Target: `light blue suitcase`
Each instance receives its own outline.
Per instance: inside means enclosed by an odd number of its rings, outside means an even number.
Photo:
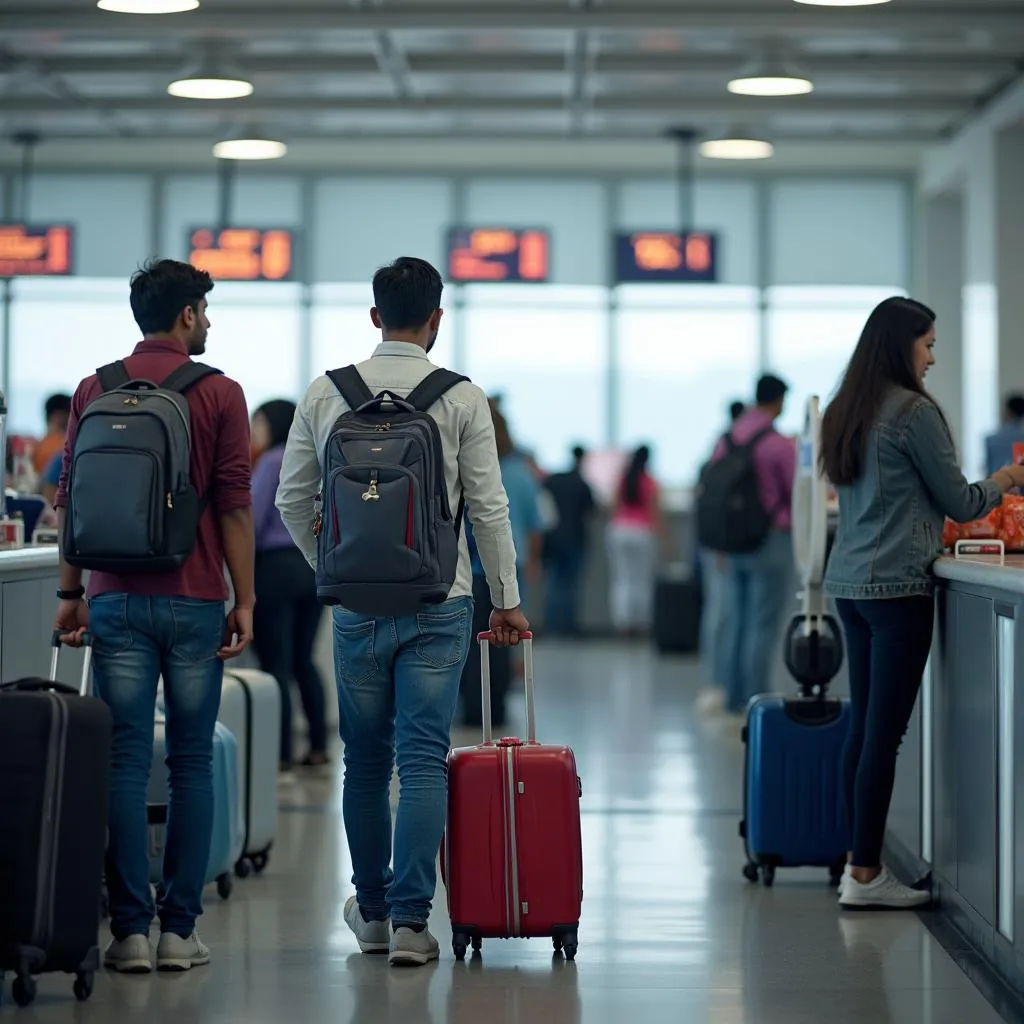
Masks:
[[[233,890],[234,866],[244,850],[245,826],[242,818],[239,791],[239,759],[236,738],[226,726],[218,722],[215,729],[213,748],[214,822],[206,879],[207,885],[216,882],[218,894],[224,899],[229,898]],[[149,827],[150,881],[159,889],[163,882],[163,862],[166,834],[168,788],[169,774],[165,763],[166,751],[163,715],[157,714],[154,735],[154,752],[147,795]]]

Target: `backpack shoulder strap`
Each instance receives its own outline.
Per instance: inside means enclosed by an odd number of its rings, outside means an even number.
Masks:
[[[752,451],[759,442],[773,432],[774,428],[772,426],[768,426],[759,431],[747,442],[741,446],[744,450]]]
[[[357,370],[356,366],[352,364],[342,368],[328,371],[327,375],[351,409],[355,410],[373,400],[374,396]]]
[[[204,364],[189,360],[177,368],[162,382],[161,387],[166,390],[174,391],[180,394],[184,394],[192,387],[205,377],[222,374],[222,371]]]
[[[440,368],[433,371],[425,378],[409,393],[406,400],[419,412],[426,412],[445,394],[458,383],[469,381],[468,377],[447,369]]]
[[[119,360],[100,367],[96,371],[99,383],[103,392],[106,393],[121,387],[128,383],[131,379],[124,362]]]

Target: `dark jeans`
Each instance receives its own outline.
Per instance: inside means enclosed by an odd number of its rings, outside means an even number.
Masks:
[[[853,865],[870,869],[880,865],[885,827],[893,789],[898,750],[914,708],[931,645],[934,622],[934,599],[917,596],[884,600],[840,600],[836,602],[846,637],[850,683],[852,720],[843,759],[844,797],[852,834]]]
[[[487,582],[484,576],[474,575],[473,580],[473,591],[474,605],[472,628],[473,644],[462,670],[460,686],[463,725],[482,727],[482,697],[480,653],[475,642],[475,637],[489,628],[489,619],[493,607]],[[492,722],[495,727],[503,725],[506,719],[506,701],[511,679],[511,662],[509,649],[496,647],[492,645],[490,649]]]
[[[150,882],[149,843],[146,796],[153,755],[155,708],[158,680],[163,677],[166,718],[166,758],[170,777],[168,819],[159,913],[162,931],[189,936],[202,910],[202,896],[211,845],[214,815],[213,768],[213,736],[219,707],[224,665],[216,656],[223,639],[224,609],[223,602],[109,593],[90,601],[90,624],[94,645],[93,671],[96,693],[109,707],[113,717],[107,869],[112,933],[118,940],[134,934],[148,935],[154,911]]]
[[[281,716],[280,761],[292,762],[292,722],[291,679],[298,684],[304,712],[308,723],[311,752],[325,753],[327,745],[324,684],[313,660],[313,647],[323,612],[316,596],[314,573],[297,548],[257,551],[255,563],[255,585],[257,601],[254,613],[254,645],[263,669],[275,677],[281,690]]]
[[[546,573],[546,604],[545,627],[549,633],[573,636],[579,633],[579,609],[580,585],[584,564],[584,548],[569,548],[551,552],[545,559]]]

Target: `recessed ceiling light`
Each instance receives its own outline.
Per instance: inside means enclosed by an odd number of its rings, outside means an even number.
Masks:
[[[732,137],[706,140],[699,145],[700,156],[710,159],[743,160],[754,160],[770,158],[774,153],[774,148],[771,143],[763,140],[741,137]]]
[[[170,95],[181,98],[205,100],[222,100],[242,98],[251,95],[254,90],[253,84],[245,79],[212,75],[204,75],[179,79],[169,84],[167,90]]]
[[[741,95],[774,97],[806,94],[813,91],[813,83],[786,63],[775,60],[760,58],[749,63],[728,84],[728,88],[731,93]]]
[[[266,160],[279,159],[287,153],[287,147],[285,143],[269,139],[251,138],[225,140],[217,143],[213,149],[213,154],[217,159],[234,160]]]
[[[168,14],[188,12],[197,9],[200,5],[200,0],[97,0],[97,7],[102,10],[118,13],[139,14]]]
[[[836,7],[868,6],[885,4],[891,0],[794,0],[794,2],[806,5]]]

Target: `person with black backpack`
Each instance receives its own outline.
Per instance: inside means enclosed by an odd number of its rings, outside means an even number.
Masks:
[[[743,713],[750,698],[770,685],[783,616],[793,597],[791,592],[794,572],[791,533],[791,505],[796,466],[796,445],[776,431],[775,422],[783,411],[788,385],[776,376],[766,375],[757,382],[755,406],[744,412],[718,444],[711,462],[702,471],[697,497],[697,528],[700,547],[724,556],[726,567],[721,609],[726,622],[724,682],[726,687],[725,710],[733,715]]]
[[[144,339],[127,358],[103,367],[80,383],[73,400],[56,502],[60,533],[60,584],[56,628],[66,643],[79,644],[86,629],[92,634],[95,693],[111,708],[114,724],[112,756],[107,881],[113,939],[105,954],[106,967],[141,974],[153,969],[149,933],[154,914],[150,875],[146,796],[153,752],[155,707],[159,680],[163,678],[170,791],[163,883],[158,907],[161,935],[155,958],[159,970],[184,970],[209,963],[210,953],[196,932],[213,831],[213,737],[219,709],[224,660],[241,654],[252,638],[254,550],[248,413],[242,387],[215,370],[191,359],[205,351],[208,328],[207,296],[214,286],[209,274],[184,263],[161,259],[133,275],[129,302]],[[225,561],[234,587],[235,608],[225,619]],[[90,569],[87,606],[81,578]]]
[[[329,372],[312,384],[298,408],[286,447],[276,502],[286,527],[316,572],[318,597],[333,608],[335,661],[345,768],[343,811],[356,891],[343,913],[363,953],[388,953],[391,964],[423,965],[439,957],[438,943],[426,928],[436,885],[436,859],[446,820],[448,751],[463,665],[473,646],[472,566],[461,524],[467,510],[494,609],[490,617],[491,640],[499,645],[517,644],[529,625],[520,608],[515,546],[486,394],[462,376],[435,367],[428,358],[440,329],[442,280],[434,266],[407,256],[379,270],[373,280],[374,305],[370,315],[383,340],[368,361]],[[396,754],[401,790],[393,842],[389,790]]]

